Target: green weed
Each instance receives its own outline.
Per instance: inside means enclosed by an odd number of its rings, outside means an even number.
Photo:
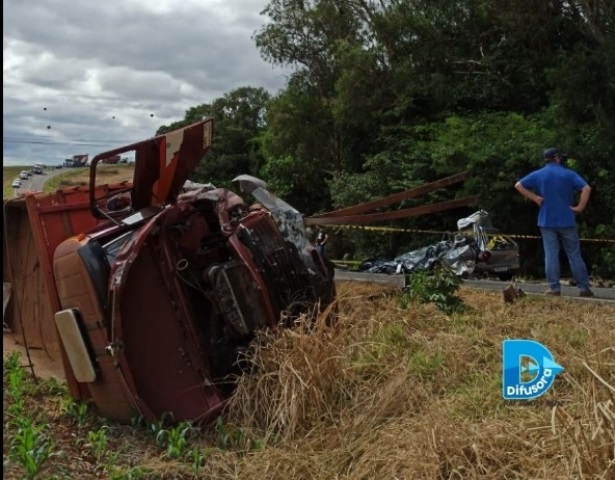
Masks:
[[[108,427],[104,426],[96,431],[88,431],[88,443],[98,463],[101,463],[101,461],[105,456],[107,452],[108,448],[107,440],[107,431]]]
[[[21,354],[18,352],[13,352],[4,358],[3,365],[3,375],[5,376],[11,372],[21,368]]]
[[[189,459],[192,463],[192,470],[195,477],[199,478],[199,473],[205,463],[205,460],[208,458],[212,451],[212,449],[210,448],[201,449],[200,447],[195,445],[190,450],[188,456]]]
[[[166,454],[169,458],[178,459],[186,454],[188,445],[188,438],[196,431],[190,422],[180,422],[176,427],[164,428],[159,429],[156,435],[156,443],[161,448],[166,448]]]
[[[63,410],[67,416],[68,415],[76,425],[80,427],[84,425],[88,417],[89,411],[89,407],[88,403],[84,402],[76,402],[71,398],[69,397],[64,401]]]
[[[404,309],[408,308],[409,304],[414,302],[423,303],[433,303],[442,311],[448,314],[451,314],[459,310],[463,303],[461,299],[457,294],[460,287],[461,281],[448,266],[440,265],[429,271],[420,271],[409,275],[407,279],[407,287],[400,300],[400,304]]]
[[[253,451],[257,451],[263,448],[262,440],[249,438],[246,432],[243,428],[230,428],[226,425],[222,416],[219,416],[216,420],[215,425],[215,429],[217,436],[217,445],[222,450],[233,450],[238,452]]]
[[[425,351],[420,349],[411,353],[408,360],[410,369],[416,377],[425,380],[430,380],[435,379],[443,364],[445,359],[444,353],[438,351]]]
[[[45,434],[44,427],[36,426],[28,417],[23,417],[18,420],[18,425],[11,443],[11,456],[19,461],[25,468],[27,478],[32,479],[36,477],[45,461],[51,456],[54,446],[53,441]]]
[[[68,389],[66,384],[60,381],[56,377],[52,377],[47,380],[40,383],[39,388],[40,393],[44,395],[58,396],[61,397],[68,395]]]

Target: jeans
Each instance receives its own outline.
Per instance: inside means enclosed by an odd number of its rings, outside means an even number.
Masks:
[[[582,291],[590,289],[587,267],[580,253],[580,241],[576,227],[569,227],[565,228],[540,228],[542,237],[545,254],[545,272],[548,285],[551,290],[560,291],[560,261],[559,257],[560,247],[560,242],[563,247],[568,259],[571,270],[578,287]]]

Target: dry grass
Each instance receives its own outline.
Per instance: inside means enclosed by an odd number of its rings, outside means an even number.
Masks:
[[[90,169],[89,168],[78,168],[74,169],[68,168],[65,172],[54,177],[46,182],[43,190],[46,192],[53,192],[59,189],[80,186],[85,186],[89,185],[89,181]],[[127,181],[132,181],[135,166],[131,165],[117,164],[119,165],[99,165],[97,168],[97,184],[108,184],[121,183]]]
[[[257,375],[245,376],[227,410],[229,421],[265,442],[266,448],[258,454],[236,458],[237,478],[371,479],[376,478],[427,478],[431,479],[504,478],[615,478],[615,307],[527,298],[513,305],[502,303],[500,294],[464,290],[463,298],[473,311],[448,318],[429,305],[417,305],[406,311],[399,308],[396,298],[375,286],[341,285],[340,290],[340,319],[335,329],[325,328],[321,320],[308,335],[303,329],[287,330],[275,339],[266,333],[252,359]],[[507,338],[530,338],[543,342],[566,369],[543,399],[530,406],[504,401],[501,396],[501,342]],[[229,465],[212,461],[211,467],[222,476]],[[556,400],[562,405],[552,408],[544,401]]]
[[[210,427],[194,442],[206,455],[198,478],[225,479],[434,479],[575,479],[610,480],[615,478],[615,306],[526,296],[513,304],[503,304],[501,292],[460,291],[468,310],[448,317],[431,305],[414,305],[402,310],[396,293],[380,285],[338,283],[338,321],[329,327],[322,316],[312,327],[305,323],[277,335],[262,333],[249,357],[254,373],[243,377],[226,410],[223,423]],[[565,369],[548,393],[533,403],[503,401],[501,394],[501,345],[505,338],[532,338],[545,344]],[[113,478],[195,478],[189,460],[169,460],[155,445],[151,436],[128,427],[112,426],[111,446],[118,455],[116,468],[142,468],[146,476],[118,476]],[[69,478],[100,478],[101,474],[84,448],[74,445],[74,432],[55,408],[52,423],[58,445],[66,454],[62,464]],[[48,470],[59,471],[60,458]]]

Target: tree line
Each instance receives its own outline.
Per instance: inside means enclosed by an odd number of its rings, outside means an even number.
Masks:
[[[214,101],[190,108],[179,122],[159,127],[158,134],[190,123],[207,114],[215,118],[215,144],[192,178],[225,187],[236,174],[247,173],[266,179],[274,192],[307,215],[332,210],[398,192],[461,171],[470,170],[473,176],[461,186],[403,203],[400,208],[479,193],[480,207],[491,213],[496,226],[506,233],[537,235],[536,208],[516,194],[513,185],[520,177],[541,165],[545,147],[556,146],[569,153],[569,165],[586,178],[594,190],[589,207],[578,220],[583,238],[615,238],[615,3],[611,0],[551,0],[540,2],[521,0],[271,0],[262,11],[269,21],[252,37],[266,62],[290,69],[286,86],[274,96],[263,89],[247,86],[230,91]],[[426,237],[337,231],[332,252],[354,258],[395,255],[427,243]],[[593,275],[615,276],[615,249],[612,244],[586,243],[582,247]],[[387,224],[407,228],[454,230],[457,219],[473,211],[463,209]],[[540,241],[520,241],[525,273],[540,274],[542,266]]]

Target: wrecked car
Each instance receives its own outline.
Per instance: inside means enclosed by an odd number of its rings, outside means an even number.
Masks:
[[[459,232],[474,239],[477,249],[476,263],[474,272],[476,276],[488,276],[493,275],[502,280],[509,280],[519,273],[520,265],[519,245],[511,238],[501,233],[499,229],[494,227],[489,213],[483,210],[479,210],[468,217],[458,220],[457,224]]]
[[[123,423],[140,414],[153,421],[170,412],[175,421],[209,422],[216,417],[233,390],[235,376],[241,373],[239,361],[259,329],[278,327],[298,316],[325,308],[336,298],[332,267],[313,248],[306,236],[301,214],[267,190],[264,181],[245,175],[234,180],[239,192],[209,185],[190,184],[190,188],[184,188],[187,178],[211,147],[214,120],[206,119],[184,128],[98,155],[91,160],[89,198],[91,214],[99,220],[97,226],[62,241],[53,252],[53,280],[61,308],[54,316],[66,358],[67,377],[72,377],[82,398],[90,398],[103,416]],[[101,194],[96,185],[97,164],[104,158],[134,152],[134,182]]]
[[[458,231],[453,237],[398,256],[391,260],[379,258],[364,260],[358,270],[369,273],[406,274],[429,269],[439,263],[445,264],[454,271],[456,275],[465,277],[472,276],[482,277],[494,275],[503,280],[509,280],[518,273],[520,265],[519,250],[517,243],[509,237],[501,234],[499,230],[493,226],[489,215],[486,211],[480,210],[470,216],[457,221]]]

